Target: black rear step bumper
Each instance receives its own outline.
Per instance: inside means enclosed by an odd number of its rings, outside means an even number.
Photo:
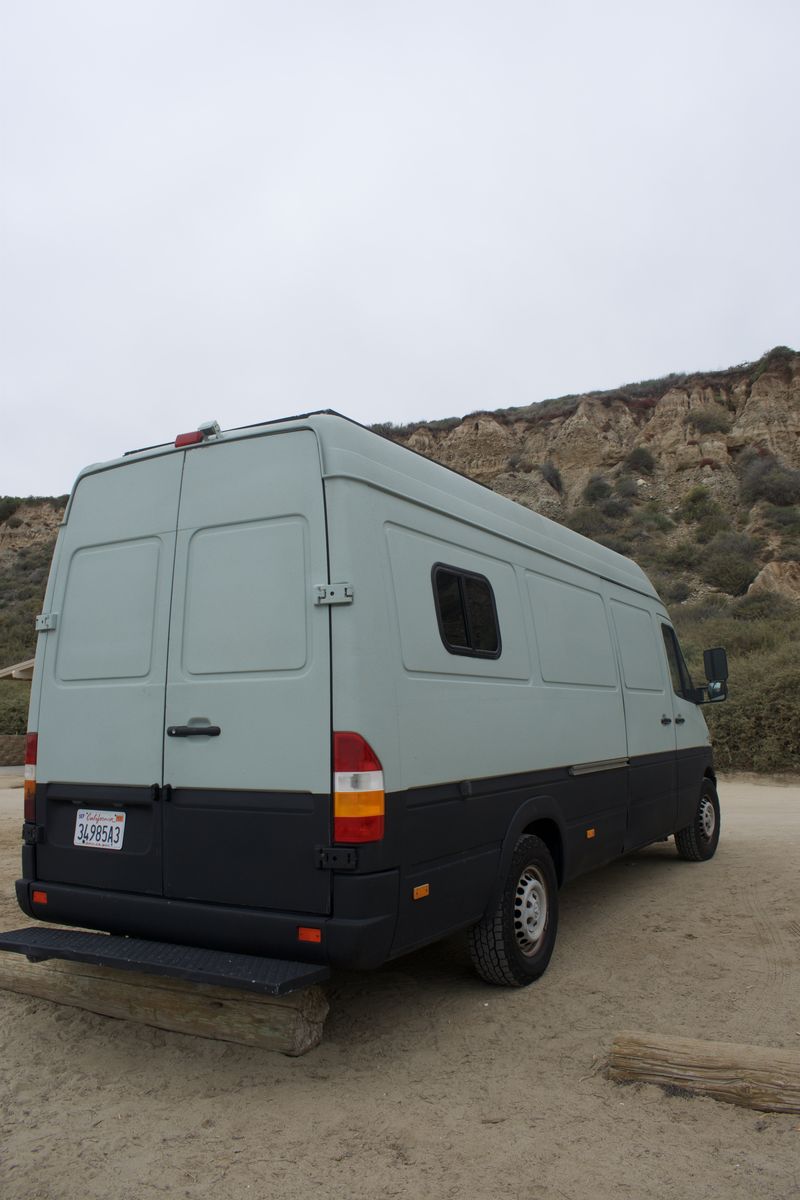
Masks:
[[[368,875],[335,878],[336,917],[321,917],[311,914],[278,912],[177,900],[27,879],[16,880],[16,897],[23,912],[36,920],[81,927],[153,943],[274,959],[290,963],[365,969],[379,966],[389,957],[397,916],[398,872],[391,871]],[[320,942],[298,941],[299,928],[308,926],[321,930]],[[32,902],[33,891],[46,893],[46,904]]]
[[[329,977],[329,969],[325,966],[209,950],[105,934],[38,927],[0,933],[0,949],[24,954],[36,962],[56,958],[181,979],[203,984],[229,987],[280,996],[323,981]]]

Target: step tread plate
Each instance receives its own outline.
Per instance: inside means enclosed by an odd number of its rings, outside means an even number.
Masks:
[[[21,953],[37,960],[56,958],[179,978],[199,983],[236,988],[272,995],[283,995],[325,980],[331,975],[328,966],[157,942],[151,940],[92,932],[42,927],[29,927],[0,933],[0,949]]]

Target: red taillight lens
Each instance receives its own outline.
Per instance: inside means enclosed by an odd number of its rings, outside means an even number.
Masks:
[[[384,836],[385,814],[385,799],[382,766],[376,754],[361,735],[351,732],[334,732],[334,842],[339,843],[363,843],[381,840]]]
[[[176,437],[174,444],[176,448],[189,445],[197,444],[203,441],[203,434],[200,430],[181,434]]]
[[[38,733],[28,733],[26,739],[24,782],[24,821],[29,822],[35,821],[36,767],[38,749]]]

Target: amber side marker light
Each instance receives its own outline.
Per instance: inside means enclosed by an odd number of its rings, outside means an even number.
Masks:
[[[587,839],[594,839],[596,836],[596,828],[591,828],[586,830],[586,835],[585,835]]]
[[[320,928],[308,927],[298,927],[297,935],[299,941],[310,943],[321,943],[322,939],[322,932]]]
[[[32,894],[32,899],[33,903],[45,905],[48,903],[47,893],[39,890],[34,890]]]
[[[430,893],[430,885],[426,883],[413,888],[413,900],[416,901],[428,897]]]

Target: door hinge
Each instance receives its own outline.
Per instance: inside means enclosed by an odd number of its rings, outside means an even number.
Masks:
[[[351,847],[327,847],[317,846],[316,850],[317,860],[317,868],[325,870],[355,870],[358,865],[358,854],[356,849]]]
[[[345,605],[353,603],[354,591],[352,584],[344,582],[321,585],[316,586],[315,605],[320,606]]]
[[[50,613],[43,613],[36,616],[35,621],[35,630],[38,632],[43,632],[55,630],[57,625],[58,614],[54,612]]]

